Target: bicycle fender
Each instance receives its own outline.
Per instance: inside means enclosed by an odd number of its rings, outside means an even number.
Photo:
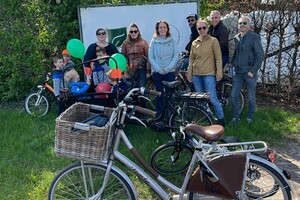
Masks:
[[[281,170],[273,163],[268,161],[267,160],[257,156],[250,154],[249,157],[249,159],[255,160],[263,163],[267,165],[271,168],[272,168],[281,175],[281,176],[287,183],[289,187],[292,194],[293,196],[294,194],[292,186]]]

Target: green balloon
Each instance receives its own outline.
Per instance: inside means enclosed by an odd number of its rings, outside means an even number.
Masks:
[[[67,48],[69,52],[72,56],[76,58],[81,58],[79,59],[83,58],[83,57],[85,53],[85,48],[82,42],[78,39],[72,39],[70,40],[69,40],[67,44]]]
[[[110,69],[114,69],[116,68],[121,69],[122,72],[125,71],[127,65],[127,61],[124,55],[120,53],[115,53],[117,54],[113,54],[109,60],[109,63]]]

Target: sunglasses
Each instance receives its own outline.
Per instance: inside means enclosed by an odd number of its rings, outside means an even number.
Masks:
[[[96,35],[106,35],[106,32],[100,32]]]
[[[239,25],[243,25],[241,24],[246,25],[247,25],[247,22],[239,22]]]
[[[136,30],[134,31],[128,31],[132,34],[133,33],[138,33],[138,31]]]
[[[204,30],[207,28],[205,27],[198,27],[200,28],[196,28],[200,31],[203,29]]]
[[[186,21],[190,22],[194,22],[196,20],[194,19],[189,19]]]

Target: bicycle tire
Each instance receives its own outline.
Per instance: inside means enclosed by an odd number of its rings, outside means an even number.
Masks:
[[[39,93],[35,91],[36,92],[31,92],[26,98],[24,104],[25,110],[28,114],[39,117],[42,116],[46,115],[50,111],[51,107],[49,100],[44,94],[40,94]],[[38,98],[39,94],[40,95],[40,101],[38,105],[36,105]]]
[[[208,126],[214,124],[214,117],[212,113],[201,105],[202,104],[197,104],[197,106],[192,104],[190,104],[186,106],[182,106],[185,108],[180,112],[185,112],[178,115],[178,113],[171,113],[168,124],[170,133],[177,132],[179,129],[180,125],[182,125],[185,123],[194,123],[203,126]]]
[[[151,165],[154,170],[160,174],[164,174],[168,175],[177,174],[184,172],[188,169],[194,150],[188,145],[186,144],[175,141],[173,142],[164,144],[156,149],[151,156]]]
[[[48,200],[52,200],[65,199],[63,200],[72,199],[86,199],[86,193],[82,176],[82,170],[81,163],[75,163],[68,166],[61,171],[53,180],[50,187],[48,195]],[[103,195],[101,199],[135,199],[134,193],[132,189],[126,180],[118,172],[111,168],[109,180],[105,189]],[[106,166],[97,164],[88,163],[84,163],[84,169],[87,181],[86,182],[88,190],[89,190],[87,195],[89,198],[87,199],[92,199],[93,195],[95,195],[100,188],[103,181],[104,176],[106,172]]]
[[[291,189],[286,181],[281,174],[269,165],[257,159],[250,158],[249,162],[248,169],[247,177],[245,181],[245,191],[242,192],[250,199],[260,199],[262,198],[267,200],[269,199],[292,200]],[[189,200],[197,199],[198,193],[190,192],[189,196]],[[250,173],[251,170],[251,175]]]
[[[222,105],[222,107],[229,107],[228,110],[231,109],[232,103],[231,98],[232,84],[228,83],[226,83],[225,88],[226,86],[225,90],[225,94],[224,95],[225,99],[219,98],[220,102]],[[239,100],[240,105],[239,114],[240,114],[244,111],[245,105],[245,96],[243,91],[242,90],[240,91]]]

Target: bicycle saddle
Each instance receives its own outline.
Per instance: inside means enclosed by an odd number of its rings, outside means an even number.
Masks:
[[[180,85],[180,81],[176,81],[178,80],[170,82],[166,81],[162,81],[162,84],[167,87],[170,88],[175,88],[179,86]]]
[[[195,124],[188,124],[185,128],[186,132],[187,131],[193,132],[192,133],[200,136],[206,140],[208,141],[212,141],[213,142],[218,141],[222,138],[224,134],[224,130],[223,126],[219,125],[211,125],[206,127]]]

